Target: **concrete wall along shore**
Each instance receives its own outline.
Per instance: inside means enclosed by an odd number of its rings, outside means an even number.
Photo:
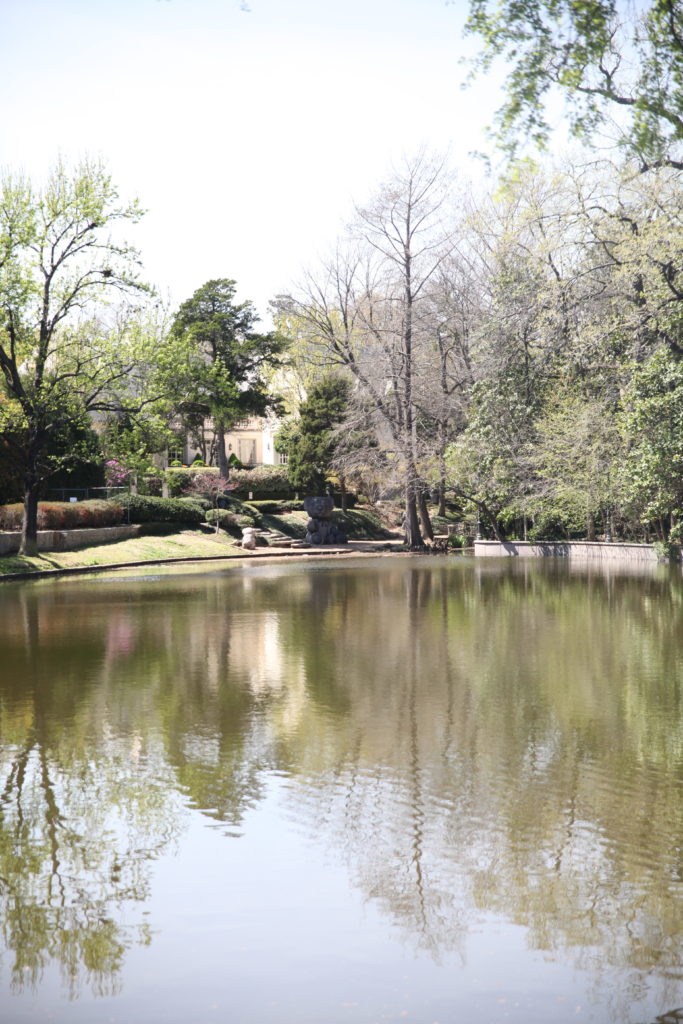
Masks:
[[[658,557],[653,545],[632,543],[585,542],[578,541],[565,542],[541,542],[476,540],[474,546],[475,556],[566,557],[577,560],[588,561],[611,561],[615,560],[637,562],[657,562]]]
[[[139,534],[140,528],[138,524],[120,526],[57,531],[37,531],[38,549],[42,551],[61,551],[135,537]],[[21,539],[20,532],[0,532],[0,556],[15,553],[19,550]]]

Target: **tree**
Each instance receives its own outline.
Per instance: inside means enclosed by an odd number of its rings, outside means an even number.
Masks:
[[[623,455],[621,436],[613,412],[597,399],[570,390],[553,395],[536,427],[537,436],[533,459],[540,483],[534,502],[542,517],[545,504],[549,499],[553,517],[562,520],[567,530],[585,530],[588,541],[595,541],[595,522],[600,514],[604,517],[607,535],[611,536],[612,511],[618,492],[617,466]]]
[[[620,143],[638,161],[642,170],[663,165],[683,169],[680,151],[683,140],[683,11],[678,0],[650,0],[637,16],[626,0],[475,0],[470,0],[466,32],[482,37],[483,49],[475,64],[475,72],[487,71],[496,57],[503,57],[511,68],[507,80],[507,98],[497,115],[497,137],[509,154],[515,154],[520,136],[543,146],[550,132],[544,104],[553,89],[569,100],[569,119],[574,134],[582,138],[607,125],[613,117],[625,118]]]
[[[645,364],[637,370],[624,397],[624,422],[629,442],[628,454],[623,467],[623,477],[628,498],[633,502],[646,522],[659,519],[662,536],[666,533],[661,524],[661,520],[683,513],[683,362],[662,348]]]
[[[316,495],[323,493],[330,473],[336,445],[333,429],[343,421],[349,400],[350,382],[343,377],[329,375],[312,387],[307,398],[300,406],[298,419],[283,428],[276,442],[276,449],[288,455],[287,471],[289,480],[297,490]]]
[[[429,287],[454,245],[449,225],[444,222],[448,209],[448,182],[444,163],[421,154],[402,165],[368,205],[358,209],[352,232],[320,275],[308,274],[303,293],[280,304],[301,324],[306,324],[309,338],[324,347],[332,360],[345,367],[357,383],[360,394],[373,408],[378,428],[383,430],[401,476],[405,507],[405,540],[409,549],[423,546],[417,506],[424,485],[419,468],[423,418],[418,403],[419,352],[435,329],[434,311],[428,297]]]
[[[86,424],[93,413],[140,406],[140,376],[145,357],[130,329],[130,317],[124,316],[112,324],[97,305],[107,293],[144,290],[138,278],[138,252],[112,235],[119,222],[136,222],[142,214],[137,203],[122,204],[109,175],[100,163],[84,161],[71,171],[61,161],[56,164],[41,190],[19,175],[6,174],[0,183],[0,368],[4,399],[0,404],[0,433],[21,467],[24,501],[21,553],[36,552],[38,489],[49,467],[44,457],[49,439],[70,424]]]
[[[531,485],[530,458],[533,429],[534,404],[528,400],[523,375],[514,371],[478,381],[472,387],[468,426],[446,451],[446,459],[450,488],[460,498],[472,504],[477,510],[477,514],[489,523],[497,539],[504,540],[504,522],[525,515],[525,501]]]
[[[227,279],[215,279],[207,282],[179,307],[170,332],[177,339],[182,339],[186,347],[186,364],[177,376],[179,411],[193,416],[210,415],[213,420],[220,477],[229,477],[229,463],[225,446],[225,433],[228,427],[245,416],[254,415],[263,416],[268,410],[277,408],[277,400],[268,393],[264,376],[265,368],[276,363],[286,344],[284,337],[276,332],[259,333],[254,330],[258,317],[251,301],[235,304],[236,281]]]

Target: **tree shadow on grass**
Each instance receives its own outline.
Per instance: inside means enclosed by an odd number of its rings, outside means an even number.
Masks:
[[[44,569],[53,568],[62,568],[62,566],[54,559],[45,554],[38,556],[31,556],[15,555],[0,557],[0,576],[20,573],[33,572],[39,572]]]

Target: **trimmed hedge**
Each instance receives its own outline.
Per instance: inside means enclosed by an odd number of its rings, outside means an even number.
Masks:
[[[120,502],[96,499],[79,502],[38,502],[38,530],[59,530],[85,528],[96,528],[120,525],[124,520],[124,510]],[[23,503],[0,506],[0,530],[17,531],[21,529],[24,509]]]
[[[131,494],[123,497],[122,502],[125,511],[129,514],[130,522],[139,523],[154,521],[159,522],[197,523],[204,521],[205,516],[204,509],[198,504],[178,499],[169,499]]]
[[[188,504],[200,507],[206,512],[214,507],[212,501],[209,499],[199,495],[189,495],[191,496],[186,496],[175,499]]]
[[[304,510],[304,503],[303,499],[285,498],[280,499],[256,499],[248,500],[247,504],[252,507],[265,514],[275,515]],[[353,493],[349,492],[347,495],[347,509],[353,508],[357,501],[357,496]],[[340,494],[334,494],[333,498],[336,508],[341,508],[342,498]]]
[[[249,470],[232,470],[230,474],[230,480],[237,485],[235,493],[242,498],[252,492],[256,497],[264,499],[274,499],[294,497],[295,491],[288,478],[286,466],[262,465]]]

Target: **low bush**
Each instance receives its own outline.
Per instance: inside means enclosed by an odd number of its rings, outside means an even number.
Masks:
[[[57,530],[87,528],[98,528],[119,525],[124,521],[124,511],[122,505],[118,502],[95,499],[81,502],[38,502],[38,530]],[[23,504],[16,503],[10,505],[0,506],[0,529],[11,531],[21,530],[24,508]]]
[[[178,498],[179,501],[200,507],[206,512],[213,508],[213,504],[211,500],[199,495],[191,495]]]
[[[262,465],[249,470],[232,470],[230,474],[230,480],[237,485],[235,493],[242,498],[252,492],[257,499],[276,499],[293,497],[295,493],[294,489],[288,479],[286,466]]]
[[[261,510],[257,508],[255,502],[244,502],[234,496],[234,494],[224,495],[219,501],[219,507],[236,515],[245,515],[252,518],[257,526],[261,525],[263,515]]]
[[[169,489],[169,495],[173,498],[178,497],[191,488],[195,477],[201,474],[218,475],[219,471],[217,467],[195,466],[191,467],[170,467],[164,472],[164,477]]]
[[[250,507],[263,514],[278,514],[284,511],[288,510],[286,503],[276,500],[255,500],[244,503]]]
[[[214,526],[217,522],[219,527],[234,536],[242,536],[242,529],[256,526],[256,522],[253,516],[240,514],[224,509],[212,509],[206,513],[206,521]]]
[[[200,523],[205,519],[205,511],[199,504],[178,499],[170,499],[130,494],[121,499],[125,511],[132,523],[157,522]]]
[[[244,503],[245,506],[256,511],[260,514],[271,515],[283,515],[291,512],[304,510],[304,504],[303,500],[295,499],[287,499],[275,500],[271,499],[269,500],[252,500]]]

